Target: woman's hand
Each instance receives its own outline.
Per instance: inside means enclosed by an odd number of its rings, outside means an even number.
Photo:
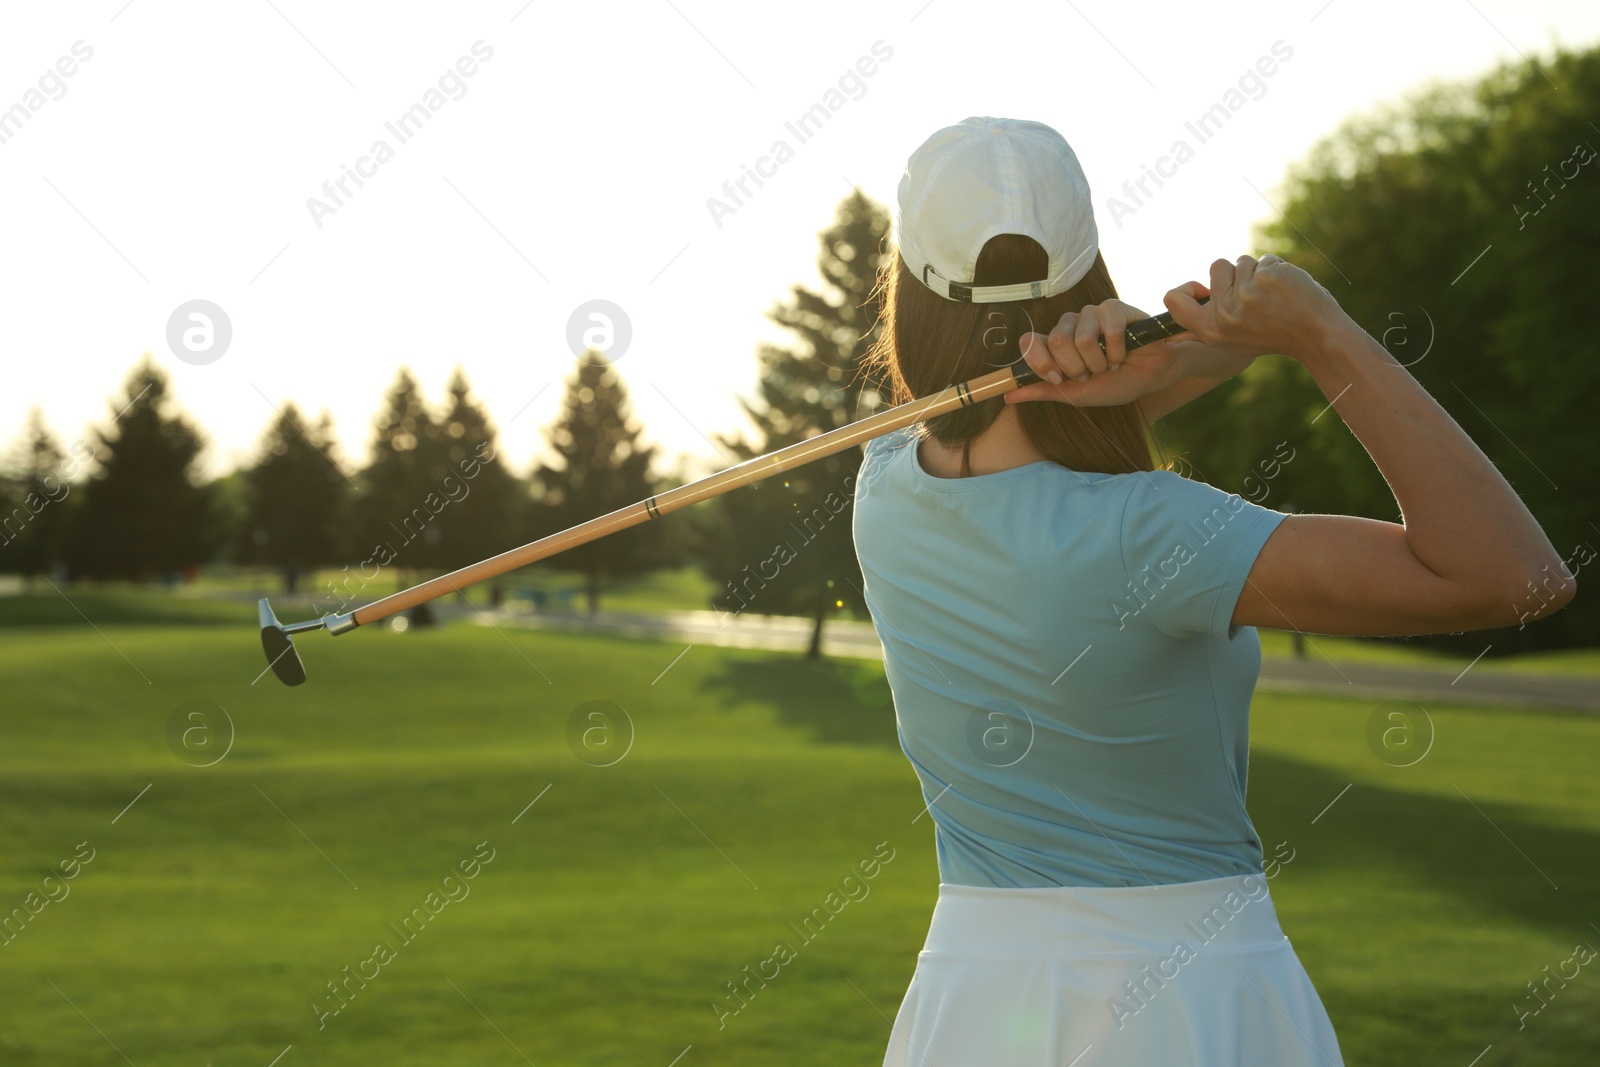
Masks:
[[[1165,390],[1190,373],[1190,359],[1196,346],[1181,343],[1192,335],[1186,331],[1127,352],[1124,333],[1127,323],[1149,317],[1145,312],[1114,298],[1098,305],[1088,305],[1079,313],[1066,312],[1047,336],[1033,331],[1019,338],[1020,351],[1028,366],[1044,380],[1005,393],[1007,404],[1047,399],[1082,406],[1113,406],[1131,403],[1144,396]],[[1105,350],[1101,351],[1100,338],[1105,338]]]
[[[1175,321],[1197,340],[1236,355],[1258,355],[1276,351],[1302,362],[1330,331],[1353,323],[1327,290],[1302,269],[1270,253],[1258,259],[1242,255],[1234,264],[1219,258],[1210,267],[1210,289],[1192,281],[1170,291],[1163,300]],[[1206,305],[1197,304],[1196,296],[1210,296]]]

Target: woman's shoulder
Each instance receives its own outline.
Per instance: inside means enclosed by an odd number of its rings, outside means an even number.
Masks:
[[[1131,502],[1149,505],[1166,504],[1188,505],[1202,503],[1212,503],[1237,498],[1237,494],[1230,493],[1213,485],[1202,478],[1171,468],[1159,468],[1115,476],[1127,483]]]

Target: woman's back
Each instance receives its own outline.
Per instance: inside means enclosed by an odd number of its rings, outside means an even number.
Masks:
[[[1081,473],[1047,460],[975,477],[940,479],[924,471],[910,430],[870,442],[857,480],[854,527],[866,598],[883,644],[903,749],[919,775],[935,826],[941,882],[985,886],[1120,886],[1185,882],[1261,871],[1261,847],[1245,809],[1249,699],[1261,664],[1255,630],[1230,626],[1231,611],[1258,551],[1285,515],[1169,472]]]

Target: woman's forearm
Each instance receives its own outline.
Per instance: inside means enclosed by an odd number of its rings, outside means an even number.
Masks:
[[[1224,380],[1242,373],[1257,357],[1253,356],[1244,357],[1231,354],[1213,346],[1194,341],[1183,341],[1174,343],[1186,362],[1186,373],[1197,378]]]
[[[1166,415],[1223,383],[1227,378],[1209,378],[1185,377],[1163,390],[1140,397],[1136,402],[1147,423],[1154,423]]]
[[[1251,363],[1254,357],[1237,357],[1200,342],[1185,341],[1174,344],[1185,364],[1185,376],[1165,389],[1142,397],[1136,402],[1147,423],[1153,423],[1239,373]]]

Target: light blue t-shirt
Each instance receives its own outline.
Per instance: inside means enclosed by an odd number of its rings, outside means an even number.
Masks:
[[[917,441],[908,428],[869,441],[857,480],[853,523],[866,600],[883,646],[902,748],[919,776],[935,830],[941,881],[980,886],[1114,886],[1175,883],[1260,872],[1262,847],[1245,808],[1249,702],[1261,664],[1256,629],[1231,626],[1232,610],[1260,548],[1285,515],[1169,471],[1083,474],[1047,460],[980,476],[946,479],[927,474],[916,457]]]

